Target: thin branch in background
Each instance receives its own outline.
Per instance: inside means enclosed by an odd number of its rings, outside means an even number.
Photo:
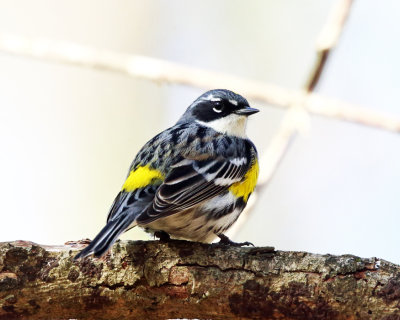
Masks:
[[[317,114],[328,118],[337,119],[370,127],[398,133],[400,133],[400,119],[393,115],[386,114],[382,112],[369,109],[350,103],[345,102],[332,98],[327,98],[314,93],[309,95],[308,95],[305,109],[311,114]]]
[[[35,38],[31,39],[13,35],[0,33],[0,51],[7,53],[41,60],[109,71],[125,74],[132,77],[144,79],[162,83],[172,83],[207,89],[225,87],[241,93],[245,96],[277,106],[288,106],[291,101],[291,94],[290,90],[266,83],[249,80],[234,76],[187,66],[180,64],[143,56],[119,53],[111,51],[97,49],[73,43],[57,41],[41,38]]]
[[[297,98],[291,108],[286,114],[279,129],[265,153],[269,157],[261,162],[262,173],[260,176],[260,184],[263,185],[268,183],[275,171],[279,163],[287,149],[289,142],[298,131],[300,122],[304,128],[304,121],[309,120],[308,109],[306,107],[309,103],[312,93],[319,81],[323,70],[326,64],[327,59],[330,53],[337,43],[344,27],[345,22],[351,8],[352,0],[339,0],[336,4],[322,29],[317,41],[317,58],[313,67],[310,71],[309,79],[305,86],[305,90]],[[298,120],[303,118],[303,122]]]
[[[310,93],[314,90],[320,78],[331,50],[337,45],[350,11],[353,0],[339,0],[334,6],[330,14],[317,39],[316,44],[317,58],[315,61],[314,67],[310,73],[310,77],[305,87],[306,91]]]
[[[341,0],[336,3],[320,33],[316,44],[317,58],[313,67],[310,71],[309,78],[305,86],[305,91],[300,93],[293,103],[290,109],[286,114],[283,120],[280,128],[273,139],[271,144],[265,153],[268,157],[262,163],[263,172],[260,177],[260,184],[266,184],[270,180],[274,172],[287,149],[289,142],[298,131],[300,123],[304,122],[304,118],[309,121],[309,115],[306,113],[310,110],[305,108],[308,99],[311,95],[319,81],[329,55],[332,50],[336,45],[342,32],[352,4],[352,0]],[[298,120],[303,118],[303,121]]]
[[[249,99],[288,109],[293,106],[298,97],[303,95],[302,90],[292,90],[263,82],[251,80],[239,77],[182,65],[177,63],[142,56],[125,54],[93,48],[72,43],[56,41],[40,38],[28,38],[0,33],[0,52],[53,62],[120,73],[136,78],[145,79],[157,82],[178,84],[207,89],[222,87],[228,88],[240,93]],[[389,131],[400,132],[400,119],[377,112],[373,112],[359,106],[312,93],[304,102],[303,107],[312,114],[356,123]],[[369,116],[374,115],[375,119]]]
[[[284,116],[280,127],[275,134],[271,142],[260,161],[260,165],[261,171],[256,192],[255,193],[256,199],[259,199],[258,193],[260,193],[270,181],[277,170],[278,166],[288,150],[291,142],[302,127],[310,127],[310,121],[309,110],[305,108],[307,99],[312,93],[319,81],[329,55],[337,43],[342,32],[347,17],[351,8],[352,0],[340,0],[333,9],[324,26],[317,40],[317,58],[313,67],[310,71],[309,79],[306,83],[304,91],[300,93]],[[254,201],[252,205],[247,207],[241,215],[237,223],[230,229],[229,234],[231,237],[235,235],[247,221],[255,205]]]

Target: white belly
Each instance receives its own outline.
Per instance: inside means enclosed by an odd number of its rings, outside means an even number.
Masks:
[[[217,235],[225,232],[238,218],[243,208],[235,208],[230,212],[216,219],[212,218],[212,209],[224,207],[230,205],[235,201],[235,197],[229,192],[227,194],[215,197],[200,205],[192,209],[174,214],[166,217],[160,218],[148,224],[140,226],[153,231],[161,230],[167,232],[172,238],[189,240],[193,241],[209,243],[213,241],[217,236]]]

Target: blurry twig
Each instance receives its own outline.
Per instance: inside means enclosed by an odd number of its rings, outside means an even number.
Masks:
[[[32,39],[6,34],[0,34],[0,52],[44,60],[48,61],[122,73],[134,77],[160,82],[186,85],[206,89],[224,87],[240,93],[248,98],[284,108],[291,108],[303,93],[299,90],[291,90],[274,85],[234,76],[187,66],[162,60],[136,55],[123,54],[110,51],[104,51],[89,47],[66,42],[62,42],[39,38]],[[370,112],[358,106],[312,93],[303,103],[303,108],[312,114],[349,121],[390,131],[400,132],[400,120],[377,112]],[[373,117],[377,116],[378,121]]]
[[[18,36],[0,33],[0,51],[17,55],[48,61],[122,73],[136,78],[140,78],[162,83],[170,83],[186,85],[206,89],[224,87],[237,91],[247,97],[282,107],[289,106],[291,102],[291,91],[271,84],[249,80],[234,76],[187,66],[180,64],[143,56],[126,54],[97,49],[73,43],[50,40],[42,38],[26,38]]]
[[[313,67],[310,71],[309,79],[306,84],[304,91],[299,93],[296,99],[293,100],[291,106],[284,116],[280,127],[277,131],[260,161],[260,165],[261,171],[256,192],[256,201],[259,199],[258,194],[270,181],[277,169],[295,135],[303,128],[310,125],[308,102],[310,97],[313,95],[312,93],[319,81],[329,55],[331,51],[337,43],[342,31],[351,6],[352,0],[339,0],[327,20],[318,38],[316,46],[317,54],[317,58]],[[247,207],[241,215],[238,222],[230,229],[229,233],[232,237],[238,231],[247,220],[255,204],[253,203]]]
[[[349,14],[353,0],[338,0],[331,12],[316,41],[317,58],[315,61],[314,67],[310,73],[310,77],[306,85],[306,91],[311,92],[314,90],[319,80],[331,50],[336,46],[342,33],[344,25]]]
[[[339,0],[336,4],[326,22],[318,38],[316,46],[317,54],[317,58],[313,67],[310,72],[309,79],[306,84],[304,91],[299,93],[298,97],[293,102],[290,109],[285,115],[280,128],[278,130],[265,154],[268,158],[265,157],[261,164],[262,171],[259,182],[259,186],[268,183],[288,146],[293,136],[303,127],[305,122],[309,121],[309,113],[313,94],[312,93],[318,83],[327,60],[328,56],[337,43],[341,34],[353,0]]]

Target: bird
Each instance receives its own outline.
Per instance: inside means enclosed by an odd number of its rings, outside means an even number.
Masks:
[[[257,113],[258,109],[252,108],[243,96],[226,89],[214,89],[204,93],[190,105],[175,125],[161,132],[146,143],[137,154],[129,169],[127,177],[113,203],[107,217],[107,223],[90,244],[76,255],[75,260],[92,255],[98,258],[105,255],[122,233],[138,225],[161,239],[179,239],[206,243],[210,243],[219,237],[222,243],[237,245],[251,244],[247,242],[237,244],[224,235],[237,219],[245,207],[256,186],[259,170],[258,156],[256,147],[246,134],[248,116]]]

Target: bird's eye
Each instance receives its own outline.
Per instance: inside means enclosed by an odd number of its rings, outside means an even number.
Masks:
[[[214,111],[218,113],[221,113],[223,110],[223,104],[221,102],[217,102],[214,104],[213,111]]]

